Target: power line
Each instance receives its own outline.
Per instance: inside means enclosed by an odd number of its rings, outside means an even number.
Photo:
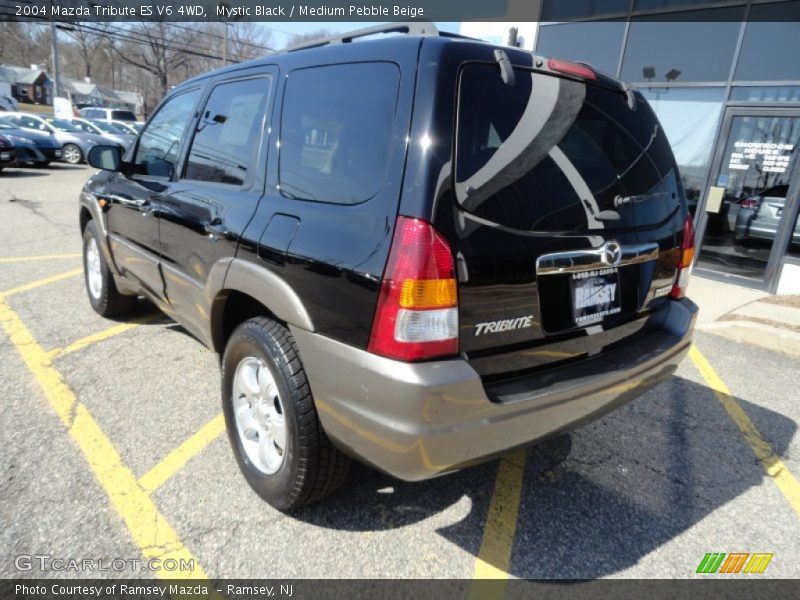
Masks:
[[[243,40],[236,40],[236,43],[262,50],[273,52],[277,52],[277,49],[271,47],[253,43]],[[170,25],[176,28],[196,33],[198,32],[194,29],[179,25],[173,22],[169,22]],[[224,36],[207,31],[202,31],[203,35],[219,39],[225,39]]]
[[[169,40],[155,44],[169,50],[184,52],[191,55],[210,58],[222,61],[222,56],[211,54],[205,47],[179,40]],[[146,45],[153,45],[152,40],[144,34],[136,30],[119,27],[106,22],[106,27],[112,29],[123,40]],[[93,27],[86,23],[54,18],[53,21],[64,25],[86,29],[102,35],[108,35],[108,30]],[[249,46],[260,50],[277,51],[272,48],[251,43],[244,40],[237,40],[236,43]],[[39,21],[43,24],[50,24],[50,18],[37,15],[31,15],[26,17],[31,22]],[[196,30],[170,22],[162,21],[162,24],[197,34]],[[14,0],[22,4],[35,5],[34,0]],[[250,59],[239,54],[235,54],[239,60],[234,60],[230,62],[240,62]],[[0,20],[4,17],[12,17],[17,15],[7,12],[0,12]],[[220,39],[225,39],[218,35],[208,32],[200,32],[204,35]],[[0,0],[0,11],[5,8],[9,10],[10,6],[4,7],[5,1]]]
[[[56,20],[56,23],[80,28],[104,36],[113,36],[114,38],[144,46],[156,46],[161,48],[194,56],[222,61],[224,57],[211,53],[207,48],[179,40],[168,40],[152,38],[145,33],[139,31],[106,24],[106,29],[99,28],[85,23],[79,23],[60,20]],[[250,59],[235,53],[235,58],[229,61],[237,63]],[[40,25],[49,24],[50,20],[40,17],[34,17],[32,21],[38,21]],[[0,12],[0,18],[10,14]]]

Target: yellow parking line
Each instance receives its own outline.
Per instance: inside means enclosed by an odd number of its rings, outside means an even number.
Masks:
[[[70,278],[76,275],[83,273],[83,269],[81,268],[31,282],[5,291],[0,293],[0,298],[7,298],[13,295],[66,279]]]
[[[170,524],[161,514],[146,492],[137,484],[135,476],[123,463],[116,449],[89,412],[63,380],[59,372],[51,366],[47,353],[38,343],[18,315],[4,301],[0,299],[0,325],[12,342],[44,393],[50,404],[83,454],[97,480],[126,525],[131,535],[140,548],[145,559],[159,558],[162,564],[169,559],[177,560],[177,566],[193,564],[193,568],[180,568],[174,571],[157,570],[158,577],[166,578],[207,578],[205,572],[191,553],[183,544]]]
[[[225,429],[224,415],[220,413],[158,463],[138,480],[138,484],[146,493],[151,494],[168,480],[190,460],[201,452],[206,446],[220,435]]]
[[[481,544],[475,564],[473,579],[507,579],[516,528],[523,482],[526,457],[525,449],[518,449],[504,456],[500,461],[490,502]],[[473,584],[470,593],[470,599],[484,597],[488,590],[480,584]],[[504,586],[500,589],[492,588],[492,596],[502,597]]]
[[[706,382],[742,434],[745,440],[761,463],[766,472],[795,511],[800,517],[800,484],[779,457],[775,455],[771,447],[761,436],[755,426],[732,395],[726,385],[696,346],[692,346],[689,355]]]
[[[35,261],[50,260],[81,257],[81,253],[69,253],[67,254],[59,254],[45,255],[31,256],[9,257],[0,257],[0,264],[6,263],[23,262]]]
[[[160,313],[152,313],[108,328],[99,332],[74,341],[64,348],[57,348],[49,351],[48,356],[51,360],[55,358],[64,356],[128,331],[146,323],[151,322],[159,318]]]

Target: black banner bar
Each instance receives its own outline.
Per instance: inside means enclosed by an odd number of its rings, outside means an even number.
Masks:
[[[436,600],[462,598],[503,598],[510,600],[533,598],[573,600],[592,600],[603,598],[624,600],[628,599],[669,600],[694,597],[708,599],[751,600],[755,598],[769,598],[773,600],[793,599],[797,597],[796,581],[763,579],[756,575],[735,575],[728,578],[687,580],[600,580],[594,581],[560,580],[551,581],[501,580],[252,580],[181,581],[147,580],[0,580],[0,597],[4,600],[143,600],[216,598],[220,600],[260,600],[270,598],[300,600],[353,600],[370,599],[391,600],[395,599]]]
[[[0,0],[0,21],[55,21],[64,23],[81,22],[227,22],[246,21],[269,22],[378,22],[420,20],[431,21],[497,21],[506,22],[567,21],[592,19],[691,22],[751,21],[800,22],[800,0],[785,0],[764,5],[745,0],[719,3],[712,0],[701,2],[670,3],[669,8],[638,10],[629,3],[616,0],[595,0],[588,2],[569,0],[392,0],[352,2],[347,0]]]

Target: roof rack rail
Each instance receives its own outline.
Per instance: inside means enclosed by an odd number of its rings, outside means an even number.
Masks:
[[[438,36],[439,32],[435,25],[429,22],[412,21],[414,22],[407,22],[389,23],[357,30],[323,38],[312,40],[288,47],[284,51],[291,52],[298,50],[319,47],[332,44],[345,43],[349,43],[358,38],[364,37],[376,34],[397,33],[402,33],[413,36]]]

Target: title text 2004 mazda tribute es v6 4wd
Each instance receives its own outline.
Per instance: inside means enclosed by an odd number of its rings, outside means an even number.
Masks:
[[[422,480],[480,461],[578,424],[635,397],[671,375],[689,347],[697,309],[684,295],[693,253],[693,231],[679,174],[663,130],[642,95],[586,66],[438,33],[429,25],[386,26],[409,34],[349,43],[364,31],[216,71],[178,85],[164,100],[124,158],[115,147],[92,151],[91,164],[104,170],[90,179],[82,193],[80,217],[89,300],[102,316],[129,311],[139,294],[147,297],[221,355],[223,407],[230,439],[242,472],[255,491],[278,509],[287,510],[321,498],[342,483],[351,456],[404,480]]]

